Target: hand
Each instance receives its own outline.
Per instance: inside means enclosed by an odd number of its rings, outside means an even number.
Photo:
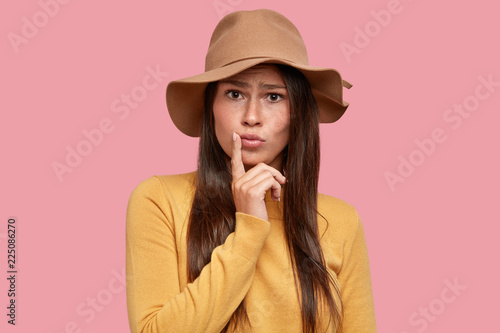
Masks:
[[[281,185],[286,183],[286,178],[276,169],[263,163],[258,164],[246,172],[243,164],[241,152],[241,137],[237,134],[233,132],[233,141],[231,165],[232,171],[232,188],[233,196],[236,208],[236,211],[255,216],[268,221],[267,208],[266,210],[265,199],[266,192],[270,189],[273,200],[280,201]]]

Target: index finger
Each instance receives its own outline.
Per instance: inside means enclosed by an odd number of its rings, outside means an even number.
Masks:
[[[233,139],[232,154],[231,161],[232,171],[232,175],[233,181],[237,180],[245,174],[245,169],[242,161],[241,148],[241,139],[239,135],[237,133],[233,132]]]

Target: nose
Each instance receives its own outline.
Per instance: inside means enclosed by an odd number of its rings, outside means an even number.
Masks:
[[[246,104],[246,109],[242,120],[243,124],[249,126],[257,126],[261,125],[262,120],[261,117],[261,107],[259,103],[255,99],[251,99],[247,105]]]

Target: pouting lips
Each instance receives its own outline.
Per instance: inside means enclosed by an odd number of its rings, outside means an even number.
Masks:
[[[240,135],[242,144],[243,147],[250,148],[256,148],[262,146],[265,142],[265,140],[256,134],[251,133],[248,133]]]

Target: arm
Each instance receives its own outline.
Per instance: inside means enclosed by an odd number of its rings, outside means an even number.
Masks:
[[[348,243],[346,249],[346,253],[344,257],[344,263],[338,276],[339,281],[341,288],[341,293],[343,304],[344,321],[343,326],[343,333],[371,333],[376,332],[376,326],[372,290],[368,255],[365,237],[362,224],[358,216],[355,232],[350,244]]]
[[[157,332],[219,332],[224,327],[239,304],[244,298],[252,282],[258,256],[270,230],[269,222],[241,213],[236,213],[236,230],[228,236],[224,244],[214,249],[210,263],[205,266],[197,279],[180,291],[179,267],[186,267],[178,262],[176,231],[173,219],[178,208],[173,200],[168,200],[163,191],[163,185],[158,178],[153,177],[140,184],[133,192],[129,202],[127,214],[127,299],[130,325],[132,333]]]

